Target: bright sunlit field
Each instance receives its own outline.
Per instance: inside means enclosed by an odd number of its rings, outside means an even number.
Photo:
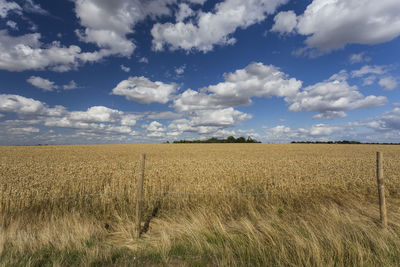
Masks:
[[[31,147],[0,147],[0,211],[2,223],[0,230],[0,263],[7,265],[48,262],[61,265],[76,264],[95,264],[95,259],[104,265],[138,263],[169,265],[215,264],[226,265],[283,265],[362,264],[371,265],[400,263],[400,257],[400,146],[377,145],[237,144],[155,144],[149,145],[39,146]],[[382,151],[384,158],[384,172],[389,224],[386,230],[380,229],[376,174],[376,151]],[[135,239],[134,227],[137,179],[141,173],[141,154],[146,154],[144,187],[143,234],[141,239]]]

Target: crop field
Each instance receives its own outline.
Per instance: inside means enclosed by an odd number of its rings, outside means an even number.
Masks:
[[[373,265],[377,264],[394,265],[400,262],[400,146],[378,145],[266,144],[155,144],[151,145],[117,145],[0,147],[0,254],[0,265],[52,264],[57,265],[93,265],[98,260],[100,265],[128,265],[132,262],[157,265],[284,265]],[[376,151],[382,151],[389,224],[388,229],[380,230],[376,174]],[[134,238],[134,227],[137,181],[141,171],[141,154],[146,154],[144,182],[143,237],[139,239]],[[87,247],[88,242],[95,245]]]

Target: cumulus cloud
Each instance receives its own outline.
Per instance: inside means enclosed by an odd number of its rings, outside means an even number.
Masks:
[[[74,80],[72,80],[67,84],[62,86],[63,89],[66,90],[70,90],[78,88],[78,86]]]
[[[328,52],[335,49],[343,48],[347,44],[375,44],[389,41],[400,35],[400,6],[397,0],[386,0],[377,2],[368,0],[314,0],[307,7],[303,14],[297,16],[298,23],[295,28],[296,32],[307,37],[305,41],[306,47],[299,52],[306,52],[310,49],[315,48],[322,52]],[[282,27],[281,30],[293,30],[293,27]]]
[[[186,66],[185,64],[179,67],[175,68],[175,72],[178,76],[183,75],[183,74],[185,70]]]
[[[195,133],[203,135],[214,134],[223,130],[227,128],[235,126],[239,123],[245,120],[252,118],[251,114],[246,114],[231,107],[229,108],[213,110],[200,110],[192,112],[188,118],[174,120],[169,124],[168,128],[173,135],[179,135],[187,132],[191,133]]]
[[[370,65],[366,65],[361,68],[361,69],[353,71],[351,72],[352,77],[360,77],[364,76],[368,74],[375,74],[380,75],[384,74],[388,71],[386,66],[382,66],[376,65],[372,66]]]
[[[378,130],[388,130],[390,131],[395,130],[399,135],[400,125],[400,108],[396,106],[393,110],[385,112],[382,115],[377,118],[377,122],[379,126]]]
[[[2,94],[0,96],[0,111],[9,113],[11,112],[19,114],[41,114],[45,109],[45,107],[43,103],[39,101],[30,98],[26,98],[18,95]]]
[[[145,57],[141,57],[139,60],[140,63],[147,63],[145,64],[149,63],[149,60]]]
[[[193,15],[194,13],[194,11],[190,8],[188,4],[184,3],[180,3],[182,4],[179,4],[179,9],[176,15],[176,20],[177,22],[181,22],[185,20],[187,18]]]
[[[370,57],[366,56],[364,52],[363,52],[356,54],[352,54],[349,56],[349,60],[351,64],[366,62],[370,61],[371,59]]]
[[[136,125],[137,116],[131,114],[127,114],[121,111],[101,106],[94,106],[89,108],[85,111],[68,111],[65,107],[61,106],[49,107],[43,102],[17,95],[0,94],[0,112],[17,114],[22,120],[17,121],[18,125],[13,122],[8,121],[4,122],[2,126],[16,128],[26,127],[27,124],[40,124],[49,127],[55,127],[72,129],[99,134],[126,134],[133,135],[136,133],[129,127]],[[35,118],[35,120],[27,120],[27,118]]]
[[[165,131],[165,129],[162,124],[156,121],[151,122],[149,125],[148,125],[145,127],[147,131],[154,132],[160,132]]]
[[[156,121],[152,121],[151,123],[147,125],[144,125],[141,127],[145,128],[146,132],[146,136],[151,137],[161,137],[165,136],[165,134],[166,128],[160,123]]]
[[[68,118],[73,121],[88,122],[111,122],[113,123],[117,121],[122,116],[123,112],[105,107],[103,106],[92,106],[94,107],[90,107],[87,111],[74,111],[69,113]]]
[[[319,112],[314,118],[321,118],[344,117],[345,115],[344,111],[357,109],[370,108],[384,105],[387,101],[386,97],[370,95],[366,97],[359,92],[357,86],[350,86],[347,82],[345,72],[338,75],[334,75],[328,80],[314,84],[305,88],[294,97],[288,98],[287,101],[290,105],[288,110],[295,111],[301,111],[303,110],[311,112]]]
[[[80,24],[86,29],[76,31],[82,41],[95,44],[101,48],[100,56],[117,55],[130,57],[136,47],[133,41],[127,38],[127,34],[132,33],[135,25],[140,21],[149,16],[153,18],[164,15],[169,15],[171,12],[167,5],[175,2],[175,0],[150,1],[128,0],[105,1],[89,0],[74,0],[76,16],[80,19]]]
[[[153,38],[153,49],[159,51],[167,47],[172,50],[182,49],[188,51],[193,49],[205,52],[211,51],[215,45],[229,45],[235,43],[235,38],[231,36],[238,28],[244,29],[256,23],[263,21],[268,14],[273,14],[280,5],[285,4],[288,0],[272,0],[274,1],[260,0],[244,1],[238,0],[226,0],[217,4],[212,12],[207,12],[197,11],[196,18],[186,23],[181,19],[191,13],[187,8],[182,14],[178,13],[177,21],[175,24],[171,23],[163,23],[165,24],[156,23],[153,27],[151,31]]]
[[[5,18],[6,18],[9,12],[16,12],[17,14],[21,14],[22,9],[20,5],[13,1],[10,2],[5,0],[0,0],[0,17],[4,19]]]
[[[363,78],[363,83],[362,85],[364,86],[371,85],[375,82],[376,78],[376,76],[374,75],[373,75]]]
[[[130,72],[130,68],[126,66],[122,65],[120,65],[121,70],[123,70],[125,72]]]
[[[231,106],[246,105],[251,104],[251,97],[270,97],[275,96],[282,97],[286,97],[295,95],[301,86],[302,82],[290,77],[272,65],[264,65],[261,63],[251,63],[243,69],[236,70],[235,72],[224,74],[224,82],[223,82],[203,88],[198,92],[190,89],[185,91],[175,99],[173,105],[176,110],[180,112],[185,111],[205,109],[218,109]]]
[[[272,31],[282,33],[280,34],[290,33],[294,31],[297,24],[297,18],[296,14],[292,11],[282,11],[284,12],[279,12],[274,18],[274,24],[271,30]]]
[[[14,30],[18,30],[18,26],[16,22],[10,20],[9,19],[6,23],[7,26]]]
[[[13,120],[7,120],[5,121],[0,122],[0,136],[2,137],[6,137],[8,140],[11,136],[11,139],[22,137],[26,137],[40,132],[40,129],[34,125],[38,122],[26,120],[25,121]]]
[[[121,81],[112,91],[112,94],[116,95],[125,96],[129,100],[147,104],[155,102],[162,103],[164,104],[170,101],[177,90],[178,89],[178,85],[174,83],[168,84],[158,81],[153,82],[146,78],[142,76],[140,77],[130,77],[129,79]]]
[[[31,77],[27,79],[27,82],[38,88],[42,89],[45,91],[53,91],[53,90],[58,88],[58,86],[53,82],[49,80],[36,76],[31,76]]]
[[[41,34],[39,33],[21,35],[16,37],[10,36],[6,30],[0,30],[0,69],[11,71],[38,70],[48,69],[61,72],[68,71],[72,69],[76,69],[81,58],[81,49],[77,46],[73,45],[66,47],[55,41],[50,44],[45,46],[40,42]]]
[[[121,125],[126,126],[135,126],[137,122],[137,120],[139,117],[135,115],[129,114],[127,115],[123,115],[121,118]]]
[[[289,111],[301,111],[318,112],[313,118],[320,119],[329,119],[337,117],[345,117],[348,110],[370,108],[384,105],[387,101],[386,97],[373,95],[365,96],[358,91],[358,87],[349,85],[347,81],[349,75],[345,70],[333,75],[329,79],[301,89],[302,82],[288,76],[272,65],[267,66],[260,63],[252,63],[244,68],[231,73],[224,74],[224,82],[209,86],[196,91],[189,89],[176,97],[172,106],[176,111],[189,113],[198,110],[205,110],[220,109],[250,104],[253,97],[282,97],[289,105]],[[378,73],[383,72],[383,68],[376,67],[367,67],[352,73],[353,76],[361,76],[370,73]]]
[[[34,13],[42,15],[49,15],[49,13],[45,10],[38,4],[34,3],[34,1],[32,0],[25,0],[24,2],[23,9],[25,12]]]
[[[164,111],[166,112],[153,112],[147,115],[147,118],[152,119],[176,119],[180,117],[182,117],[182,115],[174,112],[168,111]]]
[[[191,122],[192,126],[212,126],[231,127],[242,121],[246,120],[251,118],[253,116],[234,109],[233,107],[228,108],[215,110],[201,110],[196,112],[192,114],[192,120]]]
[[[49,80],[38,76],[31,76],[31,77],[27,79],[27,82],[38,88],[42,89],[44,91],[52,91],[56,90],[59,91],[59,89],[70,90],[78,88],[78,86],[75,81],[71,80],[69,83],[62,86],[59,86],[55,84],[55,82]]]
[[[281,125],[276,126],[270,128],[265,126],[263,127],[265,134],[264,138],[268,141],[280,142],[303,141],[317,141],[340,140],[345,136],[348,138],[354,135],[352,127],[348,125],[336,125],[320,124],[316,124],[308,127],[292,128],[287,126]]]
[[[0,94],[0,112],[11,113],[15,113],[21,116],[60,116],[66,113],[66,109],[62,106],[55,106],[54,108],[50,108],[44,103],[40,101],[31,98],[27,98],[22,96],[9,94]]]
[[[391,76],[386,76],[388,77],[384,77],[379,80],[378,84],[384,88],[386,90],[392,90],[396,88],[398,84],[398,83],[397,79]]]

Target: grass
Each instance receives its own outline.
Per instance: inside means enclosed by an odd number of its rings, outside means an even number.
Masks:
[[[136,264],[154,266],[213,266],[217,265],[224,266],[400,266],[400,223],[399,199],[391,198],[388,207],[389,219],[388,229],[382,229],[379,222],[379,212],[375,199],[358,196],[327,196],[309,201],[297,199],[297,205],[288,204],[282,201],[256,208],[252,202],[248,202],[242,212],[233,212],[228,208],[217,211],[205,206],[190,210],[179,211],[153,219],[149,231],[143,235],[141,239],[136,239],[134,223],[128,216],[117,216],[104,222],[95,218],[77,214],[66,214],[60,217],[13,220],[7,227],[3,225],[0,242],[0,264],[7,266],[68,266],[72,265],[93,266],[131,266]]]

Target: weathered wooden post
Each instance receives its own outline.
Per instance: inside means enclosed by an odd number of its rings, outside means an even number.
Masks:
[[[381,152],[377,152],[377,181],[379,198],[380,216],[381,223],[383,228],[387,228],[387,215],[386,209],[385,194],[384,185],[383,164],[383,157]]]
[[[143,198],[143,187],[144,183],[145,165],[146,155],[142,153],[141,162],[141,169],[140,174],[138,178],[137,188],[136,195],[136,222],[137,238],[139,238],[141,233],[141,218],[142,214]]]

